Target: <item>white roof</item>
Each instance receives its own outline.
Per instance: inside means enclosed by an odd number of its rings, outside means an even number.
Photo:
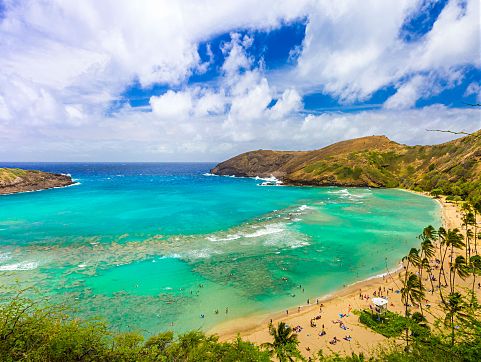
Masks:
[[[380,306],[380,307],[388,304],[388,300],[383,298],[373,298],[372,300],[373,304],[377,305],[375,306]]]

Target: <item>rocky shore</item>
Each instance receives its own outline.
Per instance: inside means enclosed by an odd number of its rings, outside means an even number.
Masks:
[[[52,188],[69,186],[74,183],[71,177],[67,175],[43,172],[44,171],[30,170],[24,170],[16,168],[0,168],[0,195],[43,190]]]

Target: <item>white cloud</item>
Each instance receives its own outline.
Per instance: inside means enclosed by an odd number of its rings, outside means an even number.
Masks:
[[[12,116],[8,108],[4,98],[1,95],[0,98],[0,120],[10,120]]]
[[[218,93],[210,91],[205,92],[198,98],[195,110],[195,115],[198,117],[202,117],[210,115],[214,115],[223,114],[225,110],[226,102],[225,96],[222,90]]]
[[[302,101],[301,97],[295,89],[291,88],[285,90],[282,95],[277,101],[271,109],[271,117],[278,119],[284,117],[290,113],[301,109],[302,105]]]
[[[480,3],[476,0],[467,0],[465,7],[455,0],[449,2],[433,25],[432,30],[416,42],[405,42],[399,35],[404,21],[422,8],[423,2],[411,0],[402,0],[393,2],[372,0],[368,2],[345,2],[317,1],[310,13],[306,35],[294,74],[286,75],[291,79],[296,79],[296,84],[307,89],[317,89],[348,102],[367,99],[377,90],[385,86],[394,84],[419,72],[437,72],[440,77],[444,76],[467,64],[471,64],[479,67],[481,63],[479,23]]]
[[[466,89],[465,94],[465,96],[474,95],[472,94],[476,95],[476,100],[477,102],[481,102],[481,86],[479,83],[473,82],[471,83],[470,83]]]
[[[225,44],[222,49],[222,52],[227,55],[223,65],[222,70],[229,76],[235,75],[240,71],[250,68],[252,60],[248,58],[247,54],[245,53],[245,49],[249,47],[252,43],[252,38],[246,35],[241,39],[240,33],[231,33],[231,41]]]
[[[430,129],[446,129],[456,131],[472,132],[481,128],[481,120],[478,109],[450,109],[440,104],[419,109],[403,110],[385,110],[365,111],[357,113],[327,113],[318,116],[310,115],[305,117],[298,135],[298,140],[314,146],[313,140],[328,140],[332,142],[363,136],[376,135],[385,135],[397,142],[411,145],[441,143],[453,138],[450,134],[426,131]]]
[[[436,68],[447,69],[454,66],[468,64],[481,65],[480,48],[480,2],[477,0],[469,0],[465,3],[454,0],[450,0],[434,24],[432,29],[426,36],[425,40],[419,44],[408,59],[410,67],[415,70],[420,70]]]
[[[191,110],[192,106],[192,100],[190,92],[176,92],[169,90],[164,94],[160,96],[152,96],[149,102],[152,108],[153,113],[160,118],[165,119],[165,118],[178,120],[179,118],[182,119],[186,118],[189,114]]]
[[[426,81],[425,77],[421,76],[416,76],[411,79],[400,86],[395,94],[386,100],[384,107],[388,109],[397,109],[410,108],[414,106],[416,102],[420,97],[421,88]]]
[[[427,127],[472,130],[479,128],[479,110],[436,107],[409,110],[418,100],[459,83],[465,64],[480,66],[479,49],[479,1],[469,0],[464,10],[453,0],[444,9],[430,32],[420,39],[409,43],[398,37],[404,20],[418,11],[423,2],[414,0],[385,1],[271,0],[244,0],[223,2],[188,0],[175,2],[149,0],[136,2],[115,0],[67,2],[55,0],[37,2],[8,0],[6,4],[7,10],[0,24],[0,151],[3,159],[127,160],[218,160],[239,152],[254,148],[316,148],[341,139],[374,133],[385,133],[402,142],[423,143],[444,140],[449,136],[424,132]],[[289,68],[279,69],[276,79],[248,54],[255,36],[241,36],[234,31],[241,29],[268,30],[302,17],[307,19],[306,35],[302,46],[292,51],[298,61]],[[346,102],[367,99],[374,92],[388,84],[398,90],[385,104],[385,109],[355,113],[330,113],[306,116],[302,110],[302,95],[311,90],[321,90]],[[231,40],[223,45],[225,60],[218,80],[190,86],[187,80],[194,73],[205,73],[213,63],[214,52],[207,46],[207,59],[201,60],[198,51],[199,43],[231,31]],[[135,81],[146,87],[161,83],[173,89],[161,95],[150,97],[150,107],[123,107],[111,114],[112,102],[121,100],[122,92]],[[468,92],[477,92],[473,84]]]

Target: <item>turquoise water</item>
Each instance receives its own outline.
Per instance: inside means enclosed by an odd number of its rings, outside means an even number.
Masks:
[[[23,285],[34,285],[41,295],[50,297],[52,301],[66,303],[82,317],[104,316],[114,329],[138,329],[148,334],[167,329],[179,331],[195,328],[207,329],[220,322],[254,313],[265,313],[303,304],[310,299],[335,291],[345,285],[386,271],[386,267],[395,268],[406,251],[418,243],[416,237],[427,224],[440,226],[439,206],[431,199],[398,190],[291,187],[260,187],[260,180],[210,176],[206,174],[213,164],[22,164],[18,166],[72,174],[79,184],[71,187],[0,197],[0,284],[9,285],[17,282]]]

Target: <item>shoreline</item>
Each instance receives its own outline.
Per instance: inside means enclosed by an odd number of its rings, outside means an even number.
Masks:
[[[240,333],[242,337],[242,332],[255,332],[259,330],[264,329],[271,319],[274,321],[281,319],[285,316],[285,310],[279,311],[255,314],[250,315],[217,324],[207,331],[208,334],[218,334],[221,340],[229,340],[234,338]],[[327,303],[338,298],[350,295],[359,289],[377,286],[381,280],[385,280],[386,277],[392,278],[396,274],[403,268],[401,262],[395,270],[372,276],[341,287],[333,292],[314,298],[320,303]],[[318,308],[319,304],[304,304],[299,306],[304,309],[299,312],[295,311],[296,307],[288,307],[287,310],[294,310],[295,315],[304,315],[313,310]],[[239,322],[245,324],[245,327],[239,329]],[[259,318],[266,323],[259,324]],[[255,324],[254,328],[251,324]]]
[[[207,332],[209,334],[218,334],[221,340],[229,340],[236,337],[239,333],[256,331],[260,329],[264,329],[267,324],[271,319],[274,321],[285,316],[285,310],[279,311],[256,313],[237,318],[233,320],[222,322],[210,328]],[[356,290],[375,286],[379,285],[379,281],[384,281],[386,277],[391,278],[403,269],[402,262],[399,262],[398,266],[394,269],[359,280],[343,286],[329,293],[317,297],[313,299],[321,303],[326,303],[344,296],[351,295]],[[304,308],[300,313],[303,315],[312,310],[317,309],[319,304],[303,304],[299,307]],[[239,328],[239,322],[245,324],[255,324],[255,327],[249,326]],[[295,306],[285,307],[289,310],[298,308]],[[265,323],[260,325],[258,317]]]
[[[9,193],[0,193],[0,197],[3,196],[7,196],[20,194],[29,193],[38,192],[55,189],[60,189],[74,186],[78,186],[82,184],[81,183],[77,181],[73,181],[73,182],[67,185],[59,186],[55,186],[44,188],[42,188],[34,190],[18,191],[13,192]]]
[[[284,310],[271,313],[254,314],[218,324],[209,329],[207,333],[219,335],[221,341],[231,341],[239,335],[246,340],[259,344],[269,341],[268,324],[271,320],[275,324],[282,321],[292,326],[301,326],[306,332],[298,333],[301,353],[307,358],[321,349],[326,352],[351,354],[352,352],[368,354],[381,342],[387,339],[381,335],[374,333],[359,323],[356,316],[349,318],[351,310],[364,309],[371,304],[360,296],[370,295],[377,290],[387,292],[389,297],[389,290],[394,291],[401,289],[397,276],[402,269],[402,263],[397,268],[353,283],[342,287],[334,292],[319,297],[316,304],[300,306],[300,310],[290,307],[288,315]],[[460,217],[457,205],[448,203],[443,199],[434,199],[440,207],[440,224],[446,228],[460,227]],[[331,322],[337,321],[342,314],[346,314],[345,322],[349,324],[349,331],[340,331]],[[390,310],[397,312],[402,312],[399,295],[394,294],[394,297],[390,298]],[[335,345],[326,344],[335,335],[339,336],[348,335],[353,337],[353,342],[347,342],[343,340]],[[322,337],[318,335],[319,327],[313,327],[308,324],[315,316],[320,318],[316,323],[326,328],[327,336]],[[400,190],[417,194],[426,197],[431,197],[425,193],[398,188]]]

